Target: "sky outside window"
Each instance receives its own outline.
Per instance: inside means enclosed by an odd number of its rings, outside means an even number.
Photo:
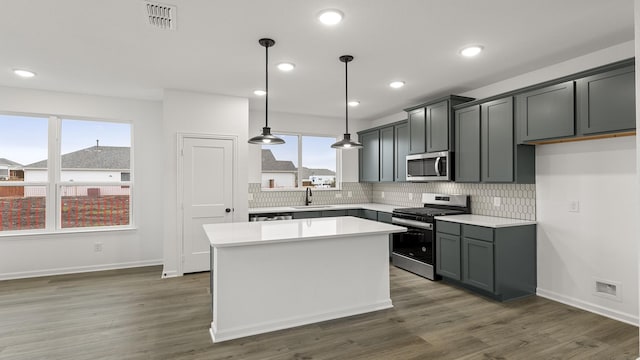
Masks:
[[[25,165],[44,160],[48,158],[48,118],[33,117],[6,115],[0,115],[0,147],[0,158],[4,158]]]

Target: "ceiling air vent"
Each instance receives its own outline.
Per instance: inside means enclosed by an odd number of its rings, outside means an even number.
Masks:
[[[156,28],[164,30],[176,30],[176,6],[156,3],[150,2],[144,2],[147,18],[148,24]]]

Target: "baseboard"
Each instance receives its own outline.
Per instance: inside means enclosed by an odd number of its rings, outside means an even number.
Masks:
[[[591,312],[619,321],[635,326],[639,326],[639,320],[638,316],[614,310],[595,304],[564,295],[551,291],[538,288],[536,292],[538,296],[542,297],[568,305],[574,307]]]
[[[216,324],[211,322],[210,335],[214,343],[275,331],[304,325],[341,318],[371,312],[391,308],[393,307],[391,300],[387,300],[376,303],[344,309],[316,314],[272,321],[245,327],[228,329],[223,330],[218,328]]]
[[[140,267],[162,265],[164,260],[160,259],[156,259],[154,260],[150,260],[118,263],[83,266],[51,269],[10,273],[0,274],[0,280],[7,280],[28,278],[58,275],[89,272],[109,270]]]
[[[166,278],[170,278],[182,276],[182,275],[177,272],[178,271],[173,270],[171,271],[163,271],[162,276],[160,276],[164,279]]]

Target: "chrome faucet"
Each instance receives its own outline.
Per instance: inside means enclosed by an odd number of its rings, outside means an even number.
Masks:
[[[310,188],[308,187],[306,188],[305,205],[307,206],[312,203],[311,196],[312,198],[312,192]]]

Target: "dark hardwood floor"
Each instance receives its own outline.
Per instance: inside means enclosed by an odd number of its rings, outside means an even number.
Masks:
[[[292,359],[634,359],[638,356],[638,328],[535,296],[507,303],[499,303],[439,282],[431,282],[396,268],[391,268],[392,309],[366,314],[215,344],[211,342],[208,331],[211,318],[208,288],[209,273],[194,274],[179,278],[160,280],[161,267],[141,268],[7,281],[0,282],[0,360],[65,359],[241,359],[245,360]]]

